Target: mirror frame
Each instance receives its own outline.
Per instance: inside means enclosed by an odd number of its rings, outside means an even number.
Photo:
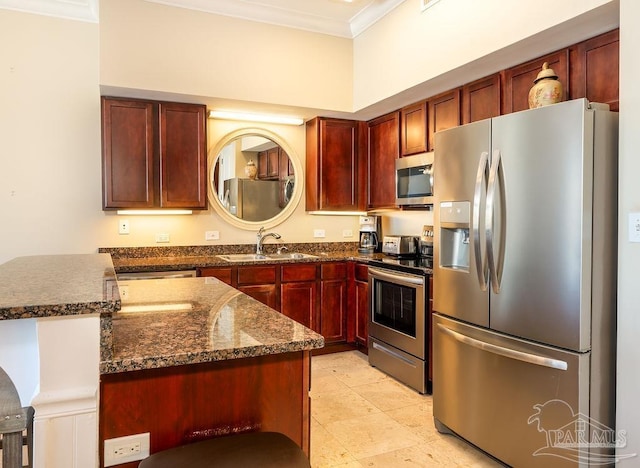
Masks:
[[[302,165],[297,154],[286,141],[276,134],[266,129],[249,127],[235,130],[222,137],[215,146],[210,149],[208,155],[208,197],[210,205],[223,220],[236,227],[242,229],[256,231],[262,227],[266,229],[279,225],[292,215],[299,203],[304,190],[304,175]],[[229,213],[218,198],[213,186],[213,175],[216,165],[217,157],[224,147],[232,141],[243,136],[259,136],[270,139],[281,147],[287,154],[293,165],[296,179],[293,194],[289,202],[278,215],[264,221],[245,221]]]

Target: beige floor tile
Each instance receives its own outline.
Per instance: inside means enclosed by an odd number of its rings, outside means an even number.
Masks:
[[[344,446],[315,420],[313,420],[311,430],[311,462],[312,468],[325,468],[338,466],[342,466],[346,463],[357,463],[355,459]]]
[[[420,440],[416,435],[384,413],[376,413],[371,415],[324,424],[325,429],[345,446],[350,453],[357,459],[368,457],[418,444]]]
[[[429,398],[390,378],[382,380],[379,380],[375,382],[351,387],[353,390],[383,411],[386,411],[422,403]]]
[[[359,461],[364,467],[397,468],[410,468],[433,467],[437,467],[441,466],[424,452],[417,447],[413,446],[361,459]]]
[[[452,435],[448,435],[438,434],[435,438],[428,442],[419,444],[417,447],[425,452],[428,458],[439,464],[439,466],[448,467],[475,468],[498,468],[503,466],[474,447]]]
[[[333,422],[365,416],[375,413],[380,413],[379,409],[351,389],[347,389],[343,391],[327,393],[316,393],[312,390],[311,412],[313,417],[321,424],[326,427],[326,425]]]
[[[385,412],[399,423],[413,431],[425,442],[432,440],[440,435],[434,425],[432,409],[432,398],[429,396],[420,404],[403,407]]]
[[[313,371],[311,384],[312,394],[315,395],[322,393],[333,393],[347,390],[349,387],[337,378],[336,378],[334,370],[330,368],[322,368],[317,370]]]

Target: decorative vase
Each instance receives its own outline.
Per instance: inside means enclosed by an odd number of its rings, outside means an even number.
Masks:
[[[245,174],[249,179],[254,180],[256,179],[257,175],[257,168],[253,160],[249,160],[244,169],[245,173]]]
[[[530,90],[528,98],[529,108],[532,109],[556,103],[562,101],[563,91],[562,85],[553,69],[549,68],[547,61],[543,65],[541,70],[534,81],[534,85]]]

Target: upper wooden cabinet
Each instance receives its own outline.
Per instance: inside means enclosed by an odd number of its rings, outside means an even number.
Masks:
[[[206,107],[202,105],[171,103],[102,97],[102,110],[103,209],[132,208],[174,208],[207,209],[206,192],[206,132],[205,121]]]
[[[619,111],[619,31],[617,29],[570,47],[570,85],[569,94],[571,99],[586,97],[589,101],[609,104],[612,111]]]
[[[306,123],[306,211],[329,210],[347,211],[354,210],[364,210],[364,188],[360,180],[360,175],[362,168],[359,160],[361,152],[359,148],[359,126],[357,121],[316,117]]]
[[[367,127],[368,156],[367,161],[367,209],[395,207],[395,161],[399,156],[399,133],[400,113],[396,111],[368,122]]]
[[[401,115],[400,128],[401,156],[406,156],[427,151],[427,105],[426,100],[403,108],[399,111]]]
[[[553,69],[563,86],[563,95],[562,100],[566,99],[568,95],[567,91],[569,86],[569,49],[563,49],[561,50],[503,71],[503,77],[504,89],[502,101],[502,112],[506,114],[523,110],[529,109],[528,100],[529,91],[534,84],[534,81],[541,70],[544,62],[548,63],[549,67]]]
[[[461,124],[460,92],[460,88],[455,89],[431,98],[427,101],[428,111],[428,151],[434,150],[434,136],[435,132],[443,130],[457,126]]]
[[[501,88],[500,73],[496,74],[477,80],[462,87],[462,123],[465,124],[501,115],[500,114]]]
[[[258,153],[258,179],[278,179],[280,176],[280,146],[274,146],[274,147]]]

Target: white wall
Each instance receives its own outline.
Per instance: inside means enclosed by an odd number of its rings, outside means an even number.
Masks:
[[[637,151],[640,146],[640,136],[638,129],[640,122],[640,64],[637,47],[640,42],[640,4],[635,0],[620,0],[620,108],[619,175],[619,226],[618,313],[617,417],[617,429],[625,431],[628,442],[627,447],[617,453],[634,453],[640,455],[640,404],[638,400],[640,393],[640,351],[637,346],[640,333],[640,244],[631,244],[628,239],[628,212],[640,212],[640,184],[637,179],[640,172],[640,158]],[[638,466],[638,456],[618,464],[627,467]]]

